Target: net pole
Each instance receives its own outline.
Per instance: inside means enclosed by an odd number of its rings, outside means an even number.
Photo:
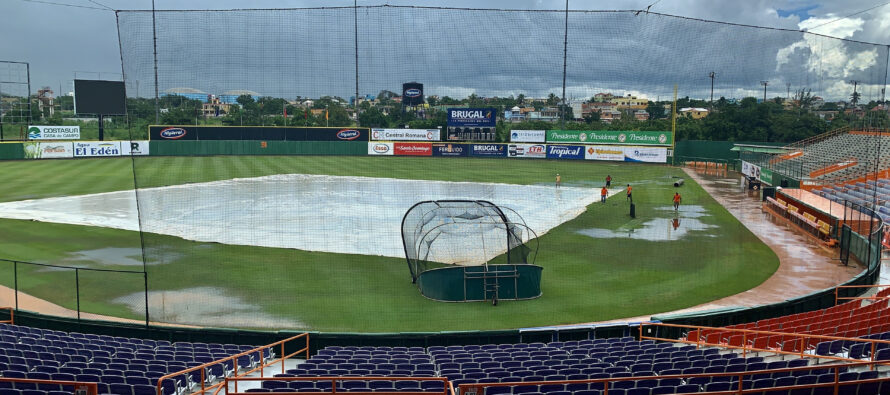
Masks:
[[[158,75],[157,41],[156,26],[156,19],[155,0],[152,0],[152,18],[153,48],[154,70],[154,80],[155,102],[155,123],[158,124],[159,122],[159,98]]]
[[[359,66],[358,43],[358,34],[357,11],[358,13],[357,4],[357,0],[354,0],[354,42],[355,64],[355,96],[354,107],[355,113],[356,125],[359,125]]]
[[[566,0],[565,10],[564,41],[563,67],[562,84],[562,105],[559,112],[560,116],[560,124],[564,126],[565,119],[565,115],[564,113],[566,105],[566,83],[567,61],[567,43],[568,21],[568,14],[569,0]]]
[[[121,79],[124,84],[125,111],[125,117],[127,125],[127,130],[131,141],[132,139],[132,133],[130,129],[129,111],[126,110],[126,81],[127,81],[124,68],[122,47],[120,29],[119,15],[117,10],[115,10],[115,17],[117,34],[119,47],[119,51],[121,63]],[[58,94],[62,93],[61,86]],[[138,93],[138,87],[137,90]]]

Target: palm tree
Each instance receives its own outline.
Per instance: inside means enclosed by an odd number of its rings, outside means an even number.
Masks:
[[[853,94],[851,96],[851,104],[855,107],[858,103],[860,98],[860,94],[854,90]]]
[[[560,98],[553,93],[548,94],[547,103],[549,105],[554,105],[558,103]]]

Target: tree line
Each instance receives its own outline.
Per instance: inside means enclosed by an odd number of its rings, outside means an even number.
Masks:
[[[621,117],[608,123],[601,120],[597,113],[586,114],[582,120],[576,120],[570,106],[561,107],[560,98],[552,93],[544,100],[529,100],[523,95],[500,98],[483,98],[474,94],[460,100],[447,97],[428,97],[429,108],[407,109],[394,100],[397,94],[382,90],[376,103],[360,102],[357,120],[353,118],[354,107],[340,97],[326,96],[312,100],[311,106],[295,105],[282,98],[239,96],[234,104],[205,117],[202,101],[171,95],[159,98],[159,123],[167,125],[293,126],[356,126],[376,128],[392,128],[445,129],[447,125],[447,111],[437,110],[435,106],[495,107],[503,117],[503,111],[516,106],[534,107],[537,111],[547,107],[559,109],[563,119],[553,122],[545,121],[497,122],[497,141],[506,142],[512,129],[535,129],[657,131],[671,130],[670,102],[649,102],[646,109],[650,116],[649,120],[636,120],[631,112],[622,112]],[[843,127],[865,126],[886,128],[890,126],[887,111],[867,111],[880,103],[874,101],[862,106],[864,111],[844,112],[845,108],[835,103],[826,103],[817,109],[811,108],[809,96],[801,94],[800,105],[785,107],[781,98],[760,102],[751,96],[734,103],[722,97],[712,103],[685,97],[677,100],[677,108],[700,107],[709,109],[709,115],[699,120],[677,115],[676,140],[752,141],[789,143]],[[105,135],[112,139],[146,139],[148,125],[155,124],[155,100],[146,98],[127,98],[128,116],[109,117]],[[59,97],[59,109],[51,117],[47,109],[38,112],[36,102],[32,103],[32,120],[24,119],[30,124],[53,125],[81,125],[83,139],[97,138],[96,122],[64,119],[73,117],[72,107],[65,107],[70,98]],[[7,127],[6,140],[18,139],[22,119],[4,115],[0,120]],[[815,110],[837,111],[828,116]]]

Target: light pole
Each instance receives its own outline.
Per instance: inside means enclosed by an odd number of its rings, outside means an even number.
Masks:
[[[768,87],[769,81],[765,80],[763,80],[759,83],[763,86],[764,90],[763,97],[763,102],[765,103],[766,101],[767,85]]]

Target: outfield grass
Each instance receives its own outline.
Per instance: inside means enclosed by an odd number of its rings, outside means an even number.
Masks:
[[[652,221],[668,221],[672,177],[682,176],[682,170],[665,166],[574,161],[374,157],[301,157],[148,157],[135,159],[136,185],[146,187],[285,173],[294,173],[523,184],[552,184],[555,173],[561,173],[564,184],[590,186],[596,194],[606,174],[612,174],[614,185],[633,184],[638,219],[630,219],[623,195],[589,206],[587,212],[541,236],[537,263],[544,267],[541,299],[500,303],[496,308],[484,303],[440,303],[423,298],[412,283],[404,259],[192,242],[169,236],[131,232],[100,228],[0,219],[0,258],[45,262],[63,262],[92,267],[141,271],[141,267],[111,265],[72,258],[75,252],[109,247],[139,249],[144,242],[147,252],[150,290],[177,290],[210,286],[255,307],[269,315],[295,321],[297,329],[373,332],[497,329],[586,322],[652,314],[688,307],[747,290],[767,279],[779,267],[776,255],[690,179],[682,189],[685,205],[701,205],[709,215],[699,219],[716,229],[691,233],[679,241],[650,241],[625,238],[597,239],[577,233],[581,230],[593,228],[630,232]],[[129,158],[113,159],[0,162],[0,201],[123,190],[134,187],[133,164]],[[92,312],[140,319],[141,314],[111,300],[141,291],[141,284],[120,275],[111,281],[89,278],[90,291],[81,297],[81,306]],[[20,266],[20,288],[31,294],[73,309],[70,273]],[[0,283],[11,285],[10,265],[0,265]],[[210,298],[184,302],[198,304],[220,303]],[[181,307],[184,301],[170,301],[174,308]]]

